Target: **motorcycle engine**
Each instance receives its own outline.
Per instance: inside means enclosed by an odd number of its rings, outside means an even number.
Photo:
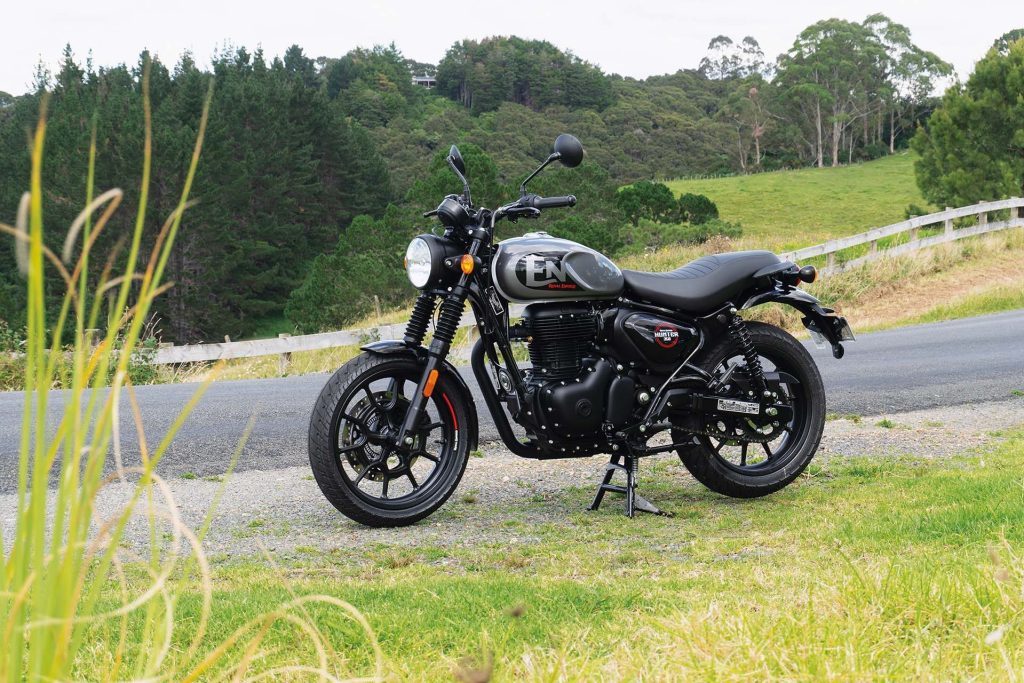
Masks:
[[[595,346],[600,324],[600,314],[585,304],[530,304],[524,311],[522,323],[515,328],[515,338],[527,341],[532,367],[527,376],[527,385],[531,395],[528,405],[532,404],[535,410],[533,422],[543,430],[537,435],[552,443],[565,440],[591,439],[600,434],[603,422],[624,422],[633,406],[634,380],[619,375],[613,362],[598,355]]]

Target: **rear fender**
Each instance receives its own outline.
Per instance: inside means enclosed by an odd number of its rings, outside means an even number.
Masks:
[[[845,352],[842,341],[854,341],[853,334],[845,318],[835,314],[834,310],[823,306],[817,298],[800,289],[782,289],[776,286],[773,290],[752,294],[741,307],[745,309],[768,303],[778,303],[791,306],[803,314],[802,322],[809,331],[819,334],[826,339],[831,346],[835,358],[842,358]]]
[[[457,391],[461,393],[469,415],[469,421],[468,428],[470,451],[478,450],[479,426],[474,397],[472,393],[459,371],[446,359],[443,363],[445,375],[455,386]],[[428,351],[421,346],[411,346],[400,340],[382,340],[361,346],[361,350],[373,354],[385,356],[404,356],[424,363]]]

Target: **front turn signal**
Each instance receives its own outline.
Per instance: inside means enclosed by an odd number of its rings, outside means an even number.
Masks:
[[[475,268],[475,260],[473,256],[469,254],[465,254],[461,258],[460,265],[462,272],[467,275],[472,274]]]

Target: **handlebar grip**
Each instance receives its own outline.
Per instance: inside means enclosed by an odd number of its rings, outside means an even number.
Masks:
[[[577,201],[575,195],[567,195],[569,196],[543,197],[536,196],[530,201],[530,205],[534,208],[541,209],[563,207],[574,207]]]

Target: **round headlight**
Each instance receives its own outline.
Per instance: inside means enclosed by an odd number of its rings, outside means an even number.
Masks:
[[[417,237],[411,241],[406,251],[405,262],[408,277],[413,286],[417,288],[423,288],[428,284],[432,271],[432,256],[429,246],[424,239]]]

